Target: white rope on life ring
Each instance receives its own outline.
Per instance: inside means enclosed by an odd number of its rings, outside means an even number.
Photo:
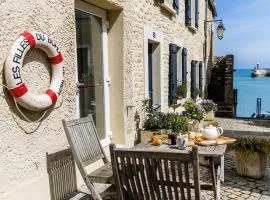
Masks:
[[[20,105],[30,110],[35,111],[39,111],[44,110],[55,104],[62,90],[63,85],[64,81],[64,73],[63,58],[56,44],[52,40],[51,38],[44,34],[34,31],[29,32],[23,32],[13,45],[9,54],[5,62],[4,71],[5,78],[9,93]],[[38,48],[44,51],[50,59],[52,71],[52,76],[50,85],[48,89],[42,94],[35,94],[29,91],[21,75],[21,72],[24,58],[27,53],[31,48]]]

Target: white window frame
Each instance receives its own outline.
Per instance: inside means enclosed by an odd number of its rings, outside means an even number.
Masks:
[[[162,8],[163,8],[173,15],[176,15],[177,12],[173,9],[173,0],[164,0],[164,3],[159,3]]]
[[[75,0],[75,9],[81,10],[82,11],[96,16],[101,18],[102,20],[102,46],[103,68],[103,81],[104,85],[103,89],[104,93],[103,95],[104,101],[104,126],[105,138],[100,141],[103,147],[105,147],[109,145],[111,141],[111,134],[110,119],[109,90],[109,84],[108,80],[111,78],[109,78],[108,57],[108,46],[107,23],[107,11],[79,0]],[[80,118],[79,101],[79,95],[76,95],[76,116]],[[76,82],[78,82],[77,71],[77,66],[76,69]],[[77,50],[77,45],[76,48]]]

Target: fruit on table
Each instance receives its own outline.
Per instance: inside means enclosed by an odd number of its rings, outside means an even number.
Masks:
[[[153,141],[152,140],[152,144],[157,146],[162,144],[162,140],[161,139],[157,139]]]
[[[159,139],[159,137],[154,135],[152,137],[151,135],[151,140],[152,142]]]
[[[162,137],[162,141],[164,141],[168,140],[168,135],[163,135]]]

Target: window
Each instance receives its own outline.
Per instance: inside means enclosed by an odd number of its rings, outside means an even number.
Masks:
[[[186,47],[182,49],[175,44],[170,44],[169,49],[170,52],[169,57],[169,101],[170,104],[176,104],[177,102],[177,86],[184,84],[186,84],[187,64],[186,66],[187,60],[187,52]],[[184,96],[186,95],[185,93]]]
[[[159,0],[159,2],[163,8],[167,10],[169,12],[173,14],[179,13],[179,0]]]
[[[153,108],[154,109],[158,109],[161,105],[161,87],[160,82],[161,78],[160,73],[161,75],[160,62],[160,44],[157,42],[153,42],[155,41],[148,40],[148,97],[151,101]]]
[[[198,29],[199,27],[199,0],[185,0],[185,17],[186,25],[189,27]]]
[[[191,98],[195,99],[197,95],[196,92],[196,84],[197,80],[196,75],[196,65],[197,61],[193,60],[192,59],[191,66]]]
[[[197,61],[193,60],[192,59],[191,66],[191,98],[195,99],[198,95],[201,97],[203,92],[203,75],[202,62]]]
[[[202,95],[200,95],[202,98],[203,90],[203,62],[201,62],[203,61],[199,62],[199,86],[200,94]]]

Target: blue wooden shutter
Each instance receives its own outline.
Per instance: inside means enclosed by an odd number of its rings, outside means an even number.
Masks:
[[[199,24],[199,0],[195,0],[195,26],[198,30]]]
[[[173,0],[173,8],[177,13],[178,15],[179,13],[179,0]]]
[[[194,60],[192,60],[191,65],[191,98],[196,98],[196,61]]]
[[[176,92],[177,90],[177,45],[173,44],[170,44],[169,49],[170,53],[169,60],[169,103],[172,104],[176,104],[177,102]]]
[[[191,0],[185,0],[185,21],[187,26],[191,26]]]
[[[187,50],[188,49],[184,48],[182,50],[182,84],[187,84]]]
[[[202,96],[203,88],[203,71],[202,70],[203,64],[201,61],[199,64],[199,84],[200,96]]]

